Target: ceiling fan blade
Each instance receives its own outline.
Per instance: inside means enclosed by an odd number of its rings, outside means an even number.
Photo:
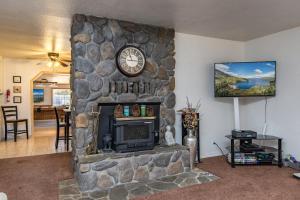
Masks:
[[[47,61],[43,62],[39,62],[35,65],[38,66],[46,66],[47,65]]]
[[[62,59],[64,58],[60,59],[60,61],[67,62],[69,62],[70,64],[71,60],[72,59]]]
[[[59,52],[60,54],[61,59],[62,58],[71,59],[71,52],[63,51],[65,52]]]
[[[59,60],[57,61],[64,67],[68,67],[69,65]]]

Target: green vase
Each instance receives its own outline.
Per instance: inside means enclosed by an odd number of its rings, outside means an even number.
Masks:
[[[142,105],[140,106],[141,108],[141,116],[144,117],[146,116],[146,105]]]

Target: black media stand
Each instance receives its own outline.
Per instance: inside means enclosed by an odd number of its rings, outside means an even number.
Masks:
[[[231,140],[231,145],[227,148],[230,152],[228,156],[228,162],[232,165],[230,166],[234,168],[237,165],[277,165],[278,167],[282,167],[282,138],[276,137],[277,136],[265,135],[257,135],[257,139],[241,138],[235,138],[231,136],[233,135],[226,135],[225,137]],[[277,148],[270,147],[266,146],[260,146],[253,144],[252,145],[252,141],[266,141],[269,140],[277,141]],[[266,158],[261,159],[261,157],[268,156],[269,153],[274,155],[277,154],[277,158],[275,157],[274,159],[270,160],[264,159]],[[253,149],[249,148],[243,148],[247,143],[249,147],[253,146],[254,148]],[[239,141],[239,145],[235,145],[235,140]]]

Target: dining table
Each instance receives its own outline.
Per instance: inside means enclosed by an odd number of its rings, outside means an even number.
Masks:
[[[63,109],[65,117],[65,121],[67,129],[66,127],[66,143],[67,151],[69,151],[69,147],[70,131],[70,123],[71,109],[69,108],[67,109]]]

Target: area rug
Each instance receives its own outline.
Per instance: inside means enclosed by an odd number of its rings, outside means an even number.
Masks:
[[[74,179],[67,180],[60,182],[59,187],[59,200],[77,200],[81,199],[96,200],[122,200],[133,199],[139,197],[151,195],[157,193],[180,188],[188,187],[188,186],[207,183],[218,179],[218,177],[210,173],[203,171],[199,169],[196,169],[191,172],[187,172],[176,175],[168,176],[163,177],[157,180],[151,180],[144,182],[140,182],[118,185],[111,189],[110,190],[100,191],[80,192],[78,185]]]

